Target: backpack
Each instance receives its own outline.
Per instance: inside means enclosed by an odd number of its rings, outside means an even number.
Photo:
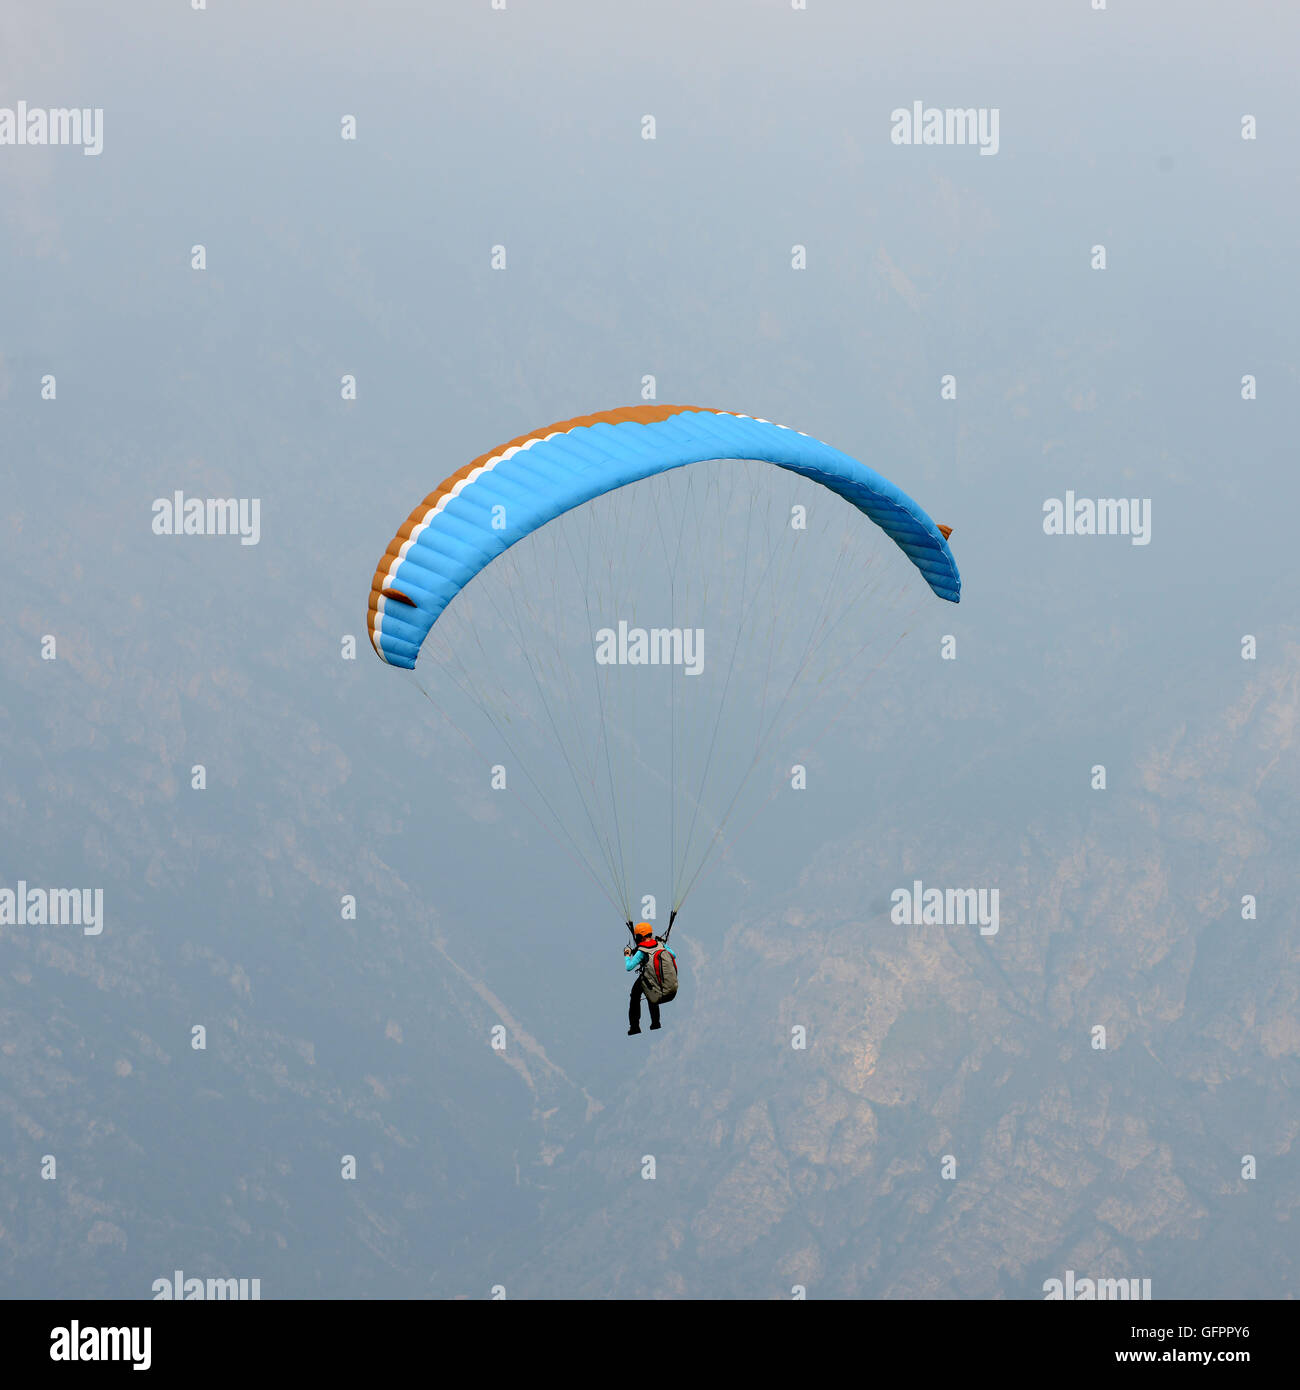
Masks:
[[[647,958],[642,966],[641,977],[644,996],[655,1005],[669,1002],[676,997],[679,981],[675,958],[662,943],[658,943],[646,953]]]

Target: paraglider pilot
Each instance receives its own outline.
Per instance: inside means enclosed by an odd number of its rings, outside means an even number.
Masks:
[[[630,923],[635,943],[624,948],[625,970],[639,972],[630,990],[628,1035],[640,1034],[641,999],[643,995],[649,1005],[651,1031],[660,1029],[660,1005],[673,999],[677,994],[678,980],[676,956],[666,944],[667,934],[661,943],[649,922],[641,922],[634,925]]]

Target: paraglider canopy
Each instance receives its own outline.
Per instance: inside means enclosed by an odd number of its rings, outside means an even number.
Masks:
[[[522,435],[451,474],[412,511],[378,564],[372,583],[368,631],[376,653],[389,664],[413,668],[426,635],[451,599],[497,556],[556,517],[610,491],[666,471],[712,459],[751,459],[769,462],[810,479],[853,503],[901,548],[940,598],[958,603],[962,583],[947,541],[948,528],[940,528],[916,502],[872,468],[799,431],[743,415],[696,407],[665,405],[621,408],[564,421]]]

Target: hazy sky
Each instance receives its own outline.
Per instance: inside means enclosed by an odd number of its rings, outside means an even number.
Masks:
[[[0,26],[0,107],[102,110],[102,151],[0,144],[0,576],[0,884],[103,889],[104,930],[1,925],[0,1292],[141,1297],[172,1271],[261,1278],[262,1296],[511,1296],[817,1297],[1037,1297],[1065,1269],[1153,1278],[1159,1296],[1293,1296],[1294,1106],[1296,1075],[1296,509],[1296,13],[1275,4],[1042,4],[682,3],[134,4],[124,11],[58,1],[9,5]],[[810,758],[808,791],[772,802],[701,888],[679,930],[687,986],[655,1038],[625,1038],[621,923],[521,806],[490,793],[487,765],[365,641],[373,565],[412,505],[470,458],[536,425],[654,398],[735,410],[804,429],[881,471],[952,528],[964,599],[915,605],[910,634]],[[890,894],[915,881],[1000,892],[999,932],[891,924]],[[176,494],[257,500],[258,541],[154,534],[155,503]],[[914,106],[997,111],[997,150],[893,142],[894,112]],[[641,1249],[597,1236],[645,1194],[644,1153],[672,1186],[682,1239]],[[1045,534],[1044,504],[1067,498],[1134,500],[1148,538]],[[671,1076],[680,1106],[646,1095],[652,1074]]]

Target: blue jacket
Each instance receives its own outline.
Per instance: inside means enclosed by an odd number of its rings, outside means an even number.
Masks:
[[[625,959],[625,971],[640,970],[648,960],[647,954],[642,950],[638,949]],[[672,957],[676,963],[675,953],[667,946],[663,947]]]

